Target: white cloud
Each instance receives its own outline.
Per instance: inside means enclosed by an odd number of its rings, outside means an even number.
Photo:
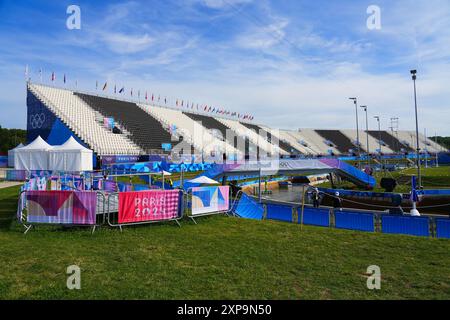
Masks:
[[[135,35],[120,33],[105,33],[101,35],[102,40],[104,41],[111,51],[121,54],[127,54],[140,52],[145,50],[154,43],[154,39],[147,34],[141,35]]]
[[[254,0],[200,0],[204,5],[210,8],[217,9],[230,8],[230,6],[245,4],[252,2]]]
[[[285,34],[285,28],[288,26],[289,22],[287,19],[279,19],[279,21],[273,23],[265,27],[256,27],[252,28],[245,33],[238,36],[236,41],[238,46],[243,48],[254,49],[266,49],[271,47],[279,43],[284,40]]]

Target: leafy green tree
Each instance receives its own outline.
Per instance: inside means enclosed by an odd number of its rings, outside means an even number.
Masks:
[[[447,149],[450,149],[450,137],[446,137],[439,136],[435,137],[432,137],[428,138],[434,141],[438,141],[436,142]]]
[[[25,144],[26,140],[26,130],[18,129],[10,129],[2,128],[0,125],[0,152],[1,154],[5,154],[11,149],[15,147],[19,144],[21,143]]]

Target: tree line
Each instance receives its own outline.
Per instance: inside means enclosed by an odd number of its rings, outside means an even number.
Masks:
[[[0,154],[7,154],[8,150],[12,149],[21,143],[25,144],[26,140],[26,130],[18,129],[12,129],[2,128],[0,125]]]
[[[438,136],[436,137],[430,137],[428,138],[434,141],[435,141],[442,146],[443,146],[447,149],[450,149],[450,137],[446,137]]]

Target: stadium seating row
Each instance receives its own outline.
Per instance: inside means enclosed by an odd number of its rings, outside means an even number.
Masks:
[[[163,153],[163,145],[169,144],[174,145],[182,141],[196,154],[211,155],[231,154],[242,157],[258,150],[260,155],[264,154],[285,156],[302,154],[311,156],[324,155],[347,155],[356,149],[356,130],[324,130],[304,129],[296,131],[284,130],[273,130],[268,127],[225,117],[154,105],[131,102],[32,83],[28,83],[28,90],[34,95],[79,138],[99,155],[132,155]],[[415,132],[399,131],[395,136],[385,131],[369,131],[369,144],[372,152],[379,148],[380,135],[383,142],[382,152],[387,154],[404,151],[414,151]],[[420,134],[420,139],[424,149],[431,153],[442,151],[442,147]],[[361,152],[367,150],[365,133],[361,131],[359,135]],[[116,125],[115,130],[105,127],[103,120],[107,118],[113,118]],[[245,150],[239,149],[236,137],[244,138],[245,142]],[[230,137],[226,137],[229,130],[234,133]],[[51,128],[41,128],[46,131]]]

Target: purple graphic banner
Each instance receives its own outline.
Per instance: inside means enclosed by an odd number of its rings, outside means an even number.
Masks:
[[[26,192],[27,210],[28,211],[27,220],[30,223],[58,224],[79,225],[95,225],[96,221],[96,214],[97,196],[96,192],[82,191],[30,191]]]

